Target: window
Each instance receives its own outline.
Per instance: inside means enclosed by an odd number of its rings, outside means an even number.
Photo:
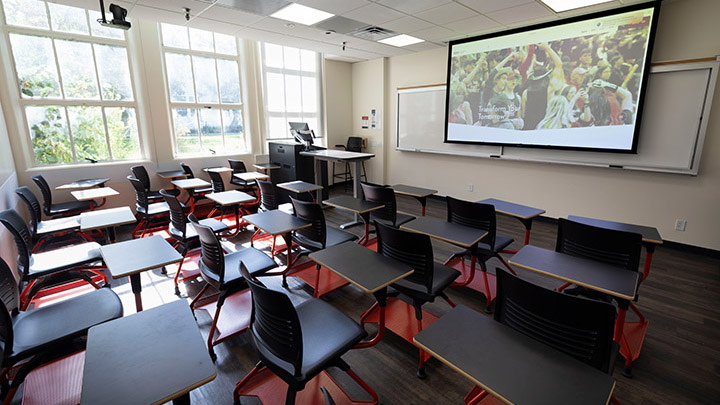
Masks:
[[[244,131],[238,55],[238,45],[235,37],[191,28],[166,24],[161,24],[167,82],[175,143],[176,155],[223,154],[233,154],[249,152],[249,146]]]
[[[94,21],[101,17],[99,12],[36,0],[1,0],[19,89],[20,103],[23,109],[36,165],[71,164],[89,160],[108,161],[141,158],[141,153],[136,114],[137,108],[135,100],[124,31],[103,27]]]
[[[322,136],[320,109],[320,55],[315,52],[272,44],[264,43],[262,49],[263,88],[265,104],[265,119],[267,131],[266,139],[282,139],[291,137],[288,122],[306,122],[318,137]]]

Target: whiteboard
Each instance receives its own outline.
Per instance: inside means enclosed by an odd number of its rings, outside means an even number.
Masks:
[[[397,120],[397,150],[458,155],[524,161],[542,162],[677,173],[696,175],[697,173],[716,81],[719,61],[711,61],[654,66],[649,77],[638,144],[638,154],[624,154],[494,146],[444,144],[445,114],[445,85],[403,89],[398,89]]]

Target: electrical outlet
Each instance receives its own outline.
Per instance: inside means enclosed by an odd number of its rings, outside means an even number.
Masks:
[[[468,185],[468,191],[472,192],[473,190],[473,185],[474,184],[470,183]]]
[[[676,219],[674,229],[678,231],[685,231],[687,223],[687,221],[683,219]]]

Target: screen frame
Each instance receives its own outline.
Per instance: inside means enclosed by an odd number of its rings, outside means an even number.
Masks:
[[[563,19],[486,34],[450,41],[448,45],[447,60],[444,143],[484,145],[547,149],[618,153],[629,154],[637,154],[644,102],[650,70],[652,54],[659,17],[661,0],[653,0],[647,2]],[[642,69],[642,77],[635,124],[631,149],[592,148],[588,147],[548,145],[478,141],[448,140],[450,105],[450,88],[452,69],[452,47],[464,43],[493,38],[546,28],[555,27],[577,22],[590,20],[596,18],[610,16],[644,9],[654,9],[650,24],[650,29],[648,35],[648,46]]]

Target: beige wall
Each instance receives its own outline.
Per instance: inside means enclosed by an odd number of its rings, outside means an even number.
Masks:
[[[384,166],[385,162],[384,151],[384,145],[388,143],[385,133],[388,129],[385,121],[380,128],[374,128],[362,129],[362,116],[370,116],[372,109],[378,109],[380,113],[380,120],[384,119],[387,112],[385,100],[386,57],[369,61],[352,64],[352,109],[353,135],[366,138],[366,147],[365,152],[376,154],[375,158],[366,161],[366,169],[369,182],[378,183],[384,183]]]
[[[656,226],[664,239],[713,249],[720,250],[720,216],[716,214],[720,203],[720,161],[714,157],[720,156],[720,89],[716,89],[715,101],[709,121],[700,170],[698,177],[536,163],[514,162],[395,151],[393,147],[395,114],[394,98],[398,87],[442,83],[446,80],[446,49],[390,58],[387,62],[385,100],[388,111],[384,133],[386,151],[384,183],[406,183],[440,189],[440,194],[471,200],[495,197],[544,208],[550,217],[561,217],[574,214]],[[720,0],[686,0],[663,4],[661,12],[653,57],[654,61],[707,57],[720,54],[720,25],[716,22],[720,11]],[[353,89],[375,88],[380,76],[356,76],[353,66]],[[686,232],[674,231],[674,219],[687,219]],[[468,183],[474,183],[474,192],[468,191]],[[365,64],[373,66],[382,62],[372,61]]]
[[[17,179],[15,165],[10,146],[9,137],[6,124],[2,112],[2,106],[0,106],[0,211],[10,208],[14,208],[18,205],[19,200],[14,193],[15,188],[17,188]],[[4,227],[0,226],[0,257],[13,268],[17,268],[15,262],[16,252],[11,235]]]
[[[348,137],[353,135],[353,111],[352,107],[353,103],[352,90],[352,64],[344,62],[329,60],[324,60],[324,80],[325,84],[324,91],[325,115],[327,139],[327,143],[331,149],[335,145],[346,144]]]

